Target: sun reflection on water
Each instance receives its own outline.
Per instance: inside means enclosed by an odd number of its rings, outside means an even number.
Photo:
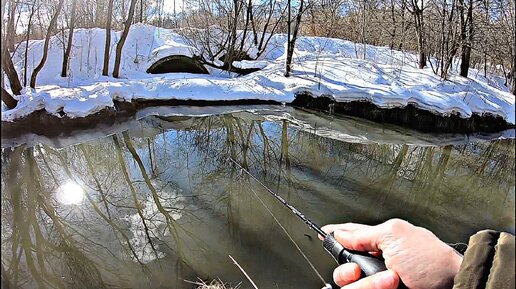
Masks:
[[[59,203],[66,205],[77,205],[83,202],[85,192],[80,185],[73,181],[68,181],[63,184],[57,189],[56,194],[56,198]]]

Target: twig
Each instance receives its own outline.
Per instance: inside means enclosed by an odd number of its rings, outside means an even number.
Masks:
[[[228,255],[229,257],[234,263],[242,272],[250,282],[253,286],[256,289],[258,289],[257,285],[256,285],[244,270],[238,263],[231,255]]]
[[[190,280],[183,279],[184,282],[200,286],[202,286],[206,284],[203,282],[190,281]]]

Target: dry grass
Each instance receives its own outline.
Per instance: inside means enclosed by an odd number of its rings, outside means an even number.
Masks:
[[[196,289],[238,289],[240,288],[240,284],[238,284],[234,287],[228,284],[224,283],[219,279],[215,279],[208,283],[202,280],[197,281],[199,282],[194,282],[185,280],[185,282],[191,283],[192,284],[197,285]]]

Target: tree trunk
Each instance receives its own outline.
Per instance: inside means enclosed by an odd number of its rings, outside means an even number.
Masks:
[[[3,69],[9,80],[11,89],[13,93],[13,94],[18,95],[22,94],[21,93],[22,87],[18,77],[18,75],[15,69],[10,55],[7,48],[6,50],[5,48],[5,53],[2,60],[2,65]]]
[[[13,97],[13,96],[8,93],[2,86],[1,89],[1,99],[4,103],[8,109],[12,109],[16,107],[17,103],[17,102]]]
[[[228,47],[227,52],[224,58],[224,67],[228,67],[228,71],[231,71],[232,65],[234,58],[235,52],[235,48],[237,37],[237,25],[238,19],[240,12],[240,8],[242,4],[239,4],[240,0],[235,0],[233,1],[234,5],[234,9],[233,22],[231,25],[230,38],[230,42]]]
[[[4,23],[4,19],[5,5],[6,7],[7,0],[1,0],[1,13],[0,17],[2,18],[0,18],[1,22],[0,23]]]
[[[14,31],[8,27],[6,32],[5,37],[1,43],[1,66],[3,70],[9,79],[10,85],[12,92],[16,95],[20,95],[22,89],[17,72],[16,73],[8,47],[8,43],[9,43],[8,39],[14,39],[14,34],[13,36]],[[14,12],[9,11],[9,18],[14,17]],[[9,6],[10,9],[14,9],[16,6],[11,3]],[[3,5],[4,7],[6,3],[4,1]],[[10,19],[7,21],[10,22]]]
[[[286,67],[285,76],[288,77],[290,76],[291,66],[291,60],[290,51],[291,31],[291,0],[286,0],[288,1],[287,6],[288,6],[287,21],[287,52]]]
[[[140,0],[140,9],[139,22],[142,23],[143,23],[143,18],[144,4],[143,6],[144,0]],[[174,4],[174,10],[175,8],[175,2]]]
[[[516,21],[514,22],[513,23],[513,30],[515,33],[513,33],[513,58],[512,56],[513,61],[512,70],[512,88],[511,90],[514,96],[515,95],[516,96]],[[514,12],[515,18],[516,16],[516,4],[514,1],[513,3]]]
[[[26,37],[26,43],[24,57],[24,73],[23,86],[25,87],[27,84],[27,74],[28,54],[28,50],[29,40],[32,23],[32,19],[35,12],[35,5],[32,5],[31,10],[31,11],[28,22]]]
[[[260,40],[258,47],[258,50],[261,51],[263,46],[266,32],[273,14],[274,4],[276,3],[271,0],[269,2],[269,7],[270,11],[269,11],[267,19],[262,30],[262,32]],[[278,23],[279,23],[279,21],[275,22]],[[270,32],[273,33],[273,31]]]
[[[472,42],[473,26],[473,14],[472,9],[473,11],[473,1],[469,0],[469,2],[466,21],[464,21],[464,0],[460,0],[461,10],[461,33],[462,49],[461,58],[460,75],[467,78],[470,64],[471,46]]]
[[[253,42],[256,47],[258,44],[258,37],[256,29],[256,25],[254,19],[253,10],[251,6],[250,13],[250,19],[253,35]],[[251,0],[249,1],[251,4]]]
[[[415,15],[416,26],[416,30],[418,41],[419,63],[419,68],[422,69],[426,66],[426,58],[425,51],[424,38],[423,31],[424,27],[423,16],[423,12],[422,10],[418,10]]]
[[[411,0],[410,6],[413,9],[408,11],[414,15],[414,19],[417,37],[417,41],[419,56],[419,68],[421,69],[426,66],[426,61],[424,28],[423,11],[424,13],[424,0],[421,0],[421,8],[419,5],[419,0]]]
[[[46,35],[43,50],[43,55],[41,60],[37,67],[33,70],[33,72],[31,76],[30,86],[31,88],[35,88],[36,84],[36,79],[39,72],[40,72],[44,65],[46,61],[48,54],[48,50],[50,39],[51,34],[53,30],[56,25],[58,18],[58,16],[62,8],[64,0],[59,0],[58,6],[55,13],[52,17]]]
[[[365,32],[366,20],[366,5],[365,0],[362,0],[363,7],[362,8],[361,19],[362,17],[361,24],[361,40],[363,47],[363,56],[362,56],[364,60],[366,59],[366,55],[367,51]]]
[[[75,21],[76,0],[73,0],[72,3],[70,22],[69,34],[67,44],[66,50],[63,57],[62,69],[61,73],[61,77],[66,77],[69,63],[69,59],[72,46]]]
[[[290,0],[288,2],[289,5],[288,10],[288,31],[287,54],[287,59],[285,73],[285,77],[289,77],[292,70],[292,58],[294,54],[294,50],[296,43],[297,38],[297,34],[299,30],[299,26],[301,25],[301,18],[303,14],[303,5],[305,1],[301,0],[299,4],[299,9],[296,16],[296,22],[292,31],[292,38],[290,35],[291,30],[290,26],[291,22],[290,17],[291,12],[290,11],[291,7],[290,4]]]
[[[446,19],[447,7],[448,3],[444,2],[443,3],[442,7],[441,24],[441,37],[440,50],[436,58],[438,58],[437,65],[435,73],[439,70],[439,66],[441,66],[441,78],[446,78],[445,75],[445,71],[443,68],[445,67],[445,63],[444,63],[446,58],[448,47],[446,28]],[[448,31],[449,33],[449,28]]]
[[[121,58],[123,46],[125,42],[129,32],[129,29],[131,25],[133,18],[135,9],[136,1],[137,0],[131,0],[127,19],[125,22],[124,29],[116,48],[116,52],[114,68],[113,73],[113,77],[118,78],[119,78],[120,68]]]
[[[244,29],[243,34],[242,32],[242,37],[240,45],[240,51],[242,51],[244,50],[244,46],[247,35],[249,24],[251,18],[252,8],[252,4],[251,0],[249,0],[248,3],[246,11],[246,17]]]
[[[279,17],[275,20],[274,25],[270,29],[268,35],[268,37],[265,37],[265,31],[267,31],[267,27],[269,26],[271,18],[273,12],[270,13],[266,23],[263,30],[258,47],[257,59],[258,58],[265,52],[265,50],[269,42],[274,34],[278,26],[282,21],[282,18],[285,13],[287,9],[286,5]],[[271,9],[272,9],[273,5],[270,5]]]
[[[396,36],[397,28],[397,23],[395,15],[395,5],[394,0],[391,0],[390,4],[391,14],[391,18],[393,22],[392,24],[392,28],[390,43],[389,48],[390,46],[390,50],[393,50],[394,48],[394,44]]]
[[[106,26],[105,30],[106,36],[104,55],[103,70],[102,75],[107,76],[108,76],[109,65],[110,59],[111,37],[111,26],[112,16],[113,4],[114,0],[109,0],[108,7]]]
[[[513,70],[512,77],[512,92],[516,97],[516,21],[513,21],[513,47],[513,55],[512,55],[513,63],[512,72]],[[516,2],[513,1],[513,7],[514,17],[516,17]]]
[[[441,78],[447,79],[449,69],[450,69],[458,49],[459,45],[457,42],[455,34],[455,22],[454,24],[455,16],[456,2],[452,0],[448,19],[449,20],[445,21],[446,15],[446,7],[449,5],[445,3],[443,6],[443,21],[442,27],[443,31],[441,57],[442,57],[441,66]],[[445,26],[448,29],[445,32]]]
[[[6,38],[7,47],[10,52],[14,52],[15,48],[14,44],[15,28],[15,23],[14,19],[15,13],[17,6],[17,1],[11,0],[9,6],[9,17],[7,25],[8,25],[7,29],[7,33],[11,36],[8,38]]]
[[[401,3],[401,38],[398,46],[398,50],[403,50],[404,41],[405,39],[406,25],[405,18],[406,4],[405,0],[402,0]]]
[[[286,68],[285,77],[289,77],[292,69],[291,67],[292,63],[292,59],[295,46],[295,43],[297,39],[297,36],[299,29],[303,12],[304,0],[300,0],[300,6],[298,12],[296,16],[296,20],[291,39],[290,38],[290,16],[289,19],[289,39],[287,45],[287,53]],[[290,15],[290,6],[289,8],[289,17]],[[289,6],[290,4],[290,0],[289,1]]]

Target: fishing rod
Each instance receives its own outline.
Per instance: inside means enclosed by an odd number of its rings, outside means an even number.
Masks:
[[[247,170],[234,160],[231,158],[228,158],[249,176],[257,182],[275,198],[290,210],[313,230],[323,237],[323,247],[335,260],[338,264],[351,263],[349,262],[355,263],[361,268],[361,278],[369,276],[379,272],[387,270],[384,260],[382,258],[374,256],[368,253],[344,248],[335,238],[333,233],[328,234],[322,230],[319,226],[309,219],[302,213],[290,204],[279,195],[267,187]],[[400,281],[399,289],[406,288]]]

